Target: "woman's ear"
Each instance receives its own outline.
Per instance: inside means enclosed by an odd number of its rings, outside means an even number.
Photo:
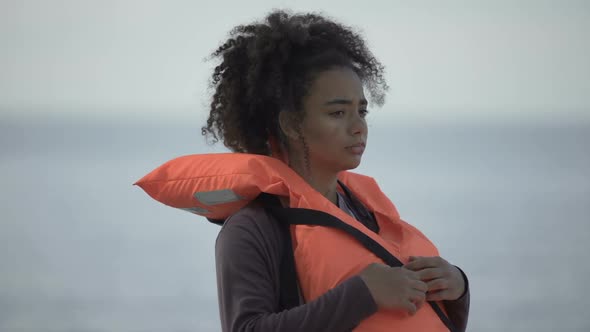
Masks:
[[[296,131],[297,123],[295,119],[297,117],[291,112],[285,111],[281,111],[278,118],[280,130],[282,131],[287,138],[294,140],[298,139],[299,135],[297,129]]]

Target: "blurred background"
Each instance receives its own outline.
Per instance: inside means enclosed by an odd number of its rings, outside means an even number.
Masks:
[[[219,228],[192,214],[161,205],[131,184],[167,160],[186,154],[226,151],[222,145],[208,146],[199,131],[207,116],[207,82],[215,62],[203,61],[236,25],[259,19],[273,8],[290,8],[296,11],[319,11],[361,30],[374,53],[386,67],[390,92],[383,108],[371,110],[369,145],[360,172],[374,177],[397,206],[403,218],[420,229],[436,243],[443,257],[464,269],[469,276],[472,295],[469,331],[590,331],[590,320],[587,315],[590,267],[590,95],[590,1],[366,1],[351,3],[329,0],[215,2],[127,0],[80,1],[1,0],[0,5],[0,197],[0,331],[220,331],[214,268],[214,243]]]

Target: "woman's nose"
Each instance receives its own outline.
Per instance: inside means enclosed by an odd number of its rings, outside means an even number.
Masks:
[[[351,134],[356,135],[360,134],[362,135],[366,134],[367,130],[367,125],[365,120],[362,116],[357,113],[351,120],[350,128]]]

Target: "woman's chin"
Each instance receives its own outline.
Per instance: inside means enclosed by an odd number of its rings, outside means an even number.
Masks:
[[[360,166],[361,162],[361,158],[360,156],[357,158],[352,159],[354,160],[348,160],[345,164],[345,166],[343,170],[351,170],[356,168]]]

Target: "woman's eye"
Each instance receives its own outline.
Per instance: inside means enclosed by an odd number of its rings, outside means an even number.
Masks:
[[[344,115],[344,111],[334,111],[336,112],[331,112],[330,115],[337,117],[339,117],[343,115]]]
[[[359,110],[359,113],[363,118],[368,115],[369,111],[366,109],[362,110]]]

